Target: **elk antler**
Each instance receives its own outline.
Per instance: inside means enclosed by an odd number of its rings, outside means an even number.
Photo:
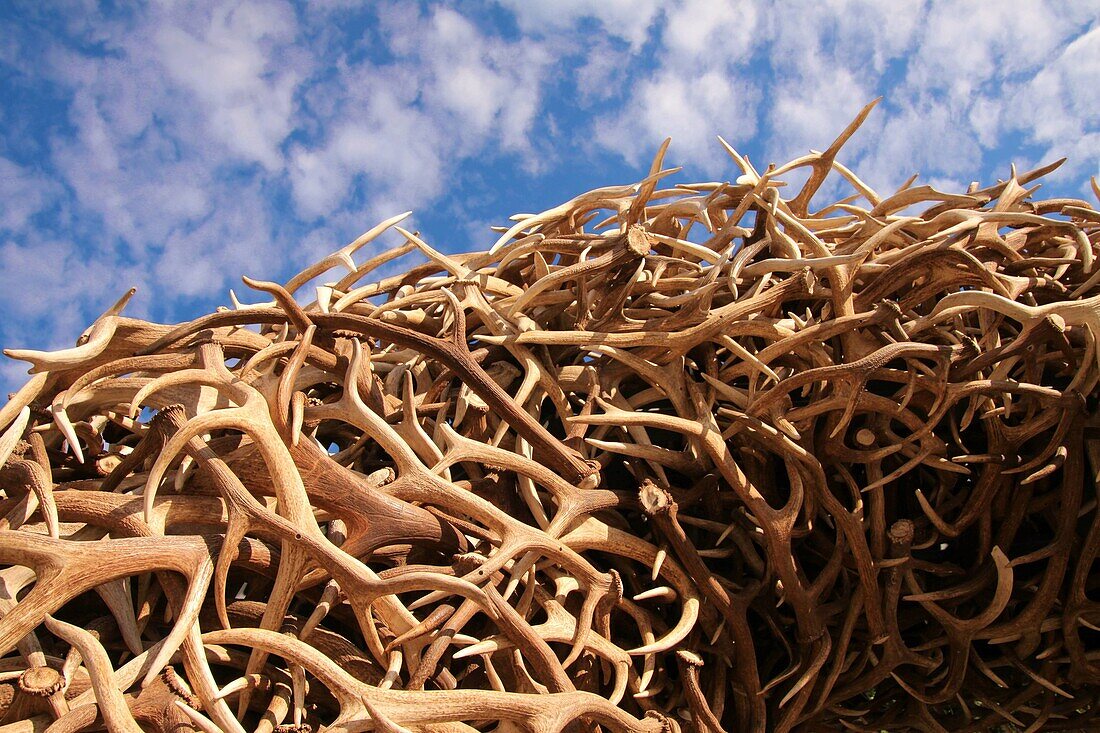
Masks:
[[[665,143],[640,183],[595,189],[541,213],[519,216],[485,252],[441,253],[393,217],[280,284],[244,279],[268,299],[170,326],[121,317],[129,292],[69,350],[6,352],[31,363],[33,376],[0,410],[0,712],[4,729],[221,730],[576,730],[725,731],[1092,729],[1098,705],[1097,602],[1100,342],[1100,214],[1083,200],[1033,200],[1029,184],[1052,166],[959,194],[908,184],[890,195],[874,191],[839,161],[843,146],[871,111],[869,104],[829,148],[760,172],[731,148],[735,182],[666,184]],[[406,241],[357,265],[358,252],[392,226]],[[413,251],[427,262],[372,282],[372,272]],[[818,207],[832,173],[851,195]],[[802,167],[810,176],[789,199],[782,178]],[[314,301],[294,298],[321,277]]]

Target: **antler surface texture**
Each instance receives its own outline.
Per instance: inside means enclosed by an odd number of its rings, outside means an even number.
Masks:
[[[910,184],[879,195],[837,160],[868,108],[828,149],[761,172],[730,148],[734,183],[667,184],[662,152],[640,184],[592,190],[541,214],[519,216],[485,252],[445,255],[391,219],[282,284],[247,281],[268,302],[225,309],[173,326],[123,317],[128,293],[64,352],[7,351],[31,364],[33,377],[0,411],[0,731],[154,730],[158,731],[571,730],[717,731],[1074,730],[1094,727],[1100,678],[1098,590],[1100,430],[1100,213],[1084,200],[1038,198],[1033,183],[1052,166],[956,194]],[[404,243],[357,265],[352,255],[394,226]],[[402,273],[397,258],[422,256]]]

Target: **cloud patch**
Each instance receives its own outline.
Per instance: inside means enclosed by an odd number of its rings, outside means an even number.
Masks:
[[[141,288],[128,312],[176,322],[224,302],[239,273],[279,280],[395,212],[417,209],[409,223],[444,248],[475,240],[512,212],[567,199],[585,187],[640,179],[663,138],[673,138],[666,164],[685,166],[691,179],[736,175],[714,138],[721,134],[761,167],[826,146],[865,103],[880,95],[885,98],[840,159],[885,194],[915,172],[943,185],[1005,177],[1012,161],[1026,166],[1070,155],[1071,162],[1049,180],[1047,193],[1091,196],[1086,177],[1100,172],[1100,114],[1093,98],[1100,83],[1100,2],[897,0],[795,0],[779,12],[761,0],[524,0],[469,5],[449,2],[355,4],[337,0],[198,0],[125,6],[24,4],[0,8],[0,218],[0,343],[38,348],[66,345],[130,284]]]

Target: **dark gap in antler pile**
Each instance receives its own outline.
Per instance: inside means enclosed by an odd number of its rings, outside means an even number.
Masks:
[[[0,731],[109,727],[114,730],[560,730],[572,726],[618,730],[1077,730],[1097,725],[1100,517],[1097,506],[1100,303],[1100,214],[1083,200],[1034,200],[1032,184],[1054,165],[956,195],[912,184],[883,198],[835,160],[869,108],[827,149],[762,174],[734,152],[737,182],[660,187],[664,149],[641,184],[593,190],[544,213],[519,219],[488,252],[446,256],[397,226],[406,244],[357,265],[351,255],[404,217],[395,217],[281,285],[248,282],[272,298],[169,327],[121,316],[125,297],[66,352],[8,352],[33,364],[33,377],[0,412]],[[831,171],[854,195],[813,212],[808,205]],[[371,273],[416,250],[429,262],[373,283]],[[809,182],[785,196],[784,175],[808,166]],[[317,277],[325,281],[310,304],[293,298]]]

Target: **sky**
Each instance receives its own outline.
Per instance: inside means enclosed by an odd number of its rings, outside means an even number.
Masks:
[[[894,190],[910,176],[951,191],[1008,177],[1011,163],[1025,169],[1068,156],[1041,193],[1093,199],[1087,181],[1100,173],[1100,0],[1025,1],[811,0],[511,0],[456,2],[374,2],[267,0],[175,2],[80,2],[7,0],[0,4],[0,346],[44,349],[65,348],[130,286],[139,289],[125,315],[176,323],[229,304],[230,287],[244,300],[267,300],[241,286],[240,275],[281,281],[386,218],[411,208],[409,226],[446,253],[487,248],[513,213],[541,211],[594,187],[638,181],[664,138],[673,138],[665,163],[684,166],[678,180],[730,180],[740,174],[715,138],[720,135],[761,168],[826,146],[869,100],[884,98],[839,159],[881,193]],[[27,363],[2,360],[0,390],[11,391],[26,381]]]

